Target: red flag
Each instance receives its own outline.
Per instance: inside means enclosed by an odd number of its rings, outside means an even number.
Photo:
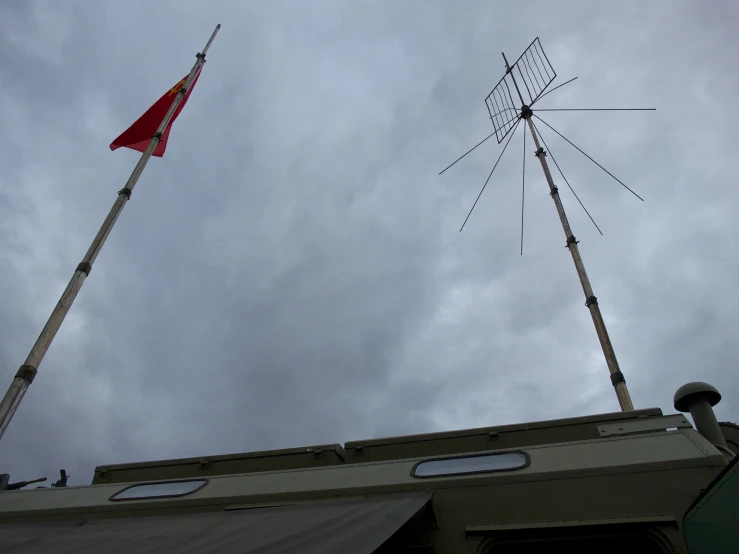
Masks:
[[[151,138],[156,132],[173,102],[177,93],[185,83],[187,75],[167,92],[125,131],[110,144],[110,149],[115,150],[121,147],[125,147],[142,152],[146,149]],[[199,69],[183,99],[177,107],[169,123],[163,132],[160,140],[152,155],[158,157],[162,157],[165,151],[170,130],[173,123],[184,107],[200,75]]]

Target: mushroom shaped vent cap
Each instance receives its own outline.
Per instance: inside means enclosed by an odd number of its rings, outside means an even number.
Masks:
[[[693,402],[698,399],[705,398],[711,406],[715,406],[721,400],[721,396],[717,389],[708,383],[702,382],[691,382],[680,387],[676,392],[674,396],[674,405],[675,409],[681,412],[688,412]]]

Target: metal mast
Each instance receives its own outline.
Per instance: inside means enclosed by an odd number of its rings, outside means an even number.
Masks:
[[[107,238],[130,196],[136,184],[153,153],[178,106],[185,96],[190,85],[205,61],[205,56],[219,29],[218,24],[202,52],[197,54],[197,60],[183,85],[179,90],[165,116],[124,186],[119,192],[116,200],[84,257],[77,267],[70,281],[25,361],[16,374],[0,405],[0,437],[1,439],[25,394],[36,375],[38,368],[91,269]]]
[[[564,208],[558,193],[558,188],[554,183],[547,163],[545,150],[541,147],[531,119],[531,110],[525,105],[521,115],[526,121],[534,141],[536,149],[535,154],[539,160],[550,190],[550,194],[554,202],[566,237],[566,245],[570,252],[586,299],[585,304],[589,310],[609,369],[611,381],[614,387],[622,411],[633,411],[634,407],[623,375],[621,371],[600,310],[577,246],[578,242],[573,234],[565,213]]]
[[[633,411],[634,407],[623,375],[621,371],[600,310],[577,246],[578,242],[573,234],[556,186],[552,178],[546,159],[546,152],[541,146],[531,118],[534,113],[524,100],[512,70],[503,54],[506,67],[506,73],[510,75],[522,105],[520,115],[527,123],[536,147],[535,155],[539,160],[546,179],[566,237],[566,246],[570,251],[586,300],[585,305],[589,309],[606,361],[610,374],[611,381],[614,388],[622,411]],[[541,71],[534,59],[534,65],[541,76]],[[527,91],[532,92],[524,80]],[[531,68],[530,58],[525,58]],[[531,103],[536,102],[536,97]]]
[[[547,154],[540,142],[547,146],[532,120],[532,115],[537,118],[638,198],[642,198],[568,139],[534,113],[532,107],[542,97],[576,79],[571,79],[545,92],[557,76],[537,37],[511,67],[503,53],[506,72],[484,101],[494,128],[493,132],[443,170],[442,174],[494,135],[499,144],[510,134],[496,162],[464,222],[460,231],[463,229],[522,120],[526,122],[535,144],[535,155],[539,160],[546,179],[566,237],[566,246],[570,251],[586,300],[585,304],[589,309],[619,403],[622,411],[632,411],[634,407],[622,372],[620,368],[595,295],[589,280],[573,233],[564,210],[557,187],[554,183],[546,158]],[[610,111],[653,110],[653,108],[612,108],[558,109],[540,110],[535,111]],[[565,177],[552,154],[552,160],[570,189],[600,233],[599,228]],[[524,179],[522,183],[522,212],[521,253],[523,246],[523,206],[525,187],[525,167],[524,163]],[[524,134],[524,158],[525,154],[525,138]]]

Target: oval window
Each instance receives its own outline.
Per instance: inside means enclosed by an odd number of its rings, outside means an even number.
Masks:
[[[529,465],[530,461],[528,455],[524,452],[507,452],[500,453],[458,457],[423,461],[416,464],[410,473],[414,477],[428,477],[447,476],[504,471],[509,471],[523,468]]]
[[[205,485],[207,481],[202,479],[197,480],[180,481],[172,482],[148,483],[126,487],[111,497],[110,500],[127,500],[156,498],[177,497],[187,495],[196,491]]]

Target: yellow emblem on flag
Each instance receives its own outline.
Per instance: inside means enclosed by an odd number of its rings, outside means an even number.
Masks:
[[[177,93],[184,86],[186,78],[181,80],[175,86],[171,88],[168,94],[168,96],[172,96],[172,95]]]

